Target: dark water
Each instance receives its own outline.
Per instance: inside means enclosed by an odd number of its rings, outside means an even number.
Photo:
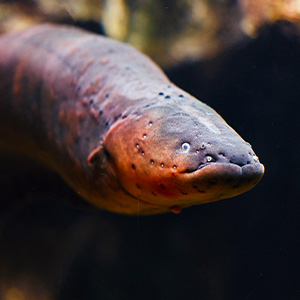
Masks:
[[[283,299],[292,300],[300,299],[299,251],[300,247],[300,202],[299,191],[300,169],[300,136],[299,132],[300,106],[300,35],[285,23],[264,29],[258,40],[248,40],[213,61],[202,63],[194,62],[169,71],[168,75],[176,83],[217,110],[232,127],[253,145],[254,150],[266,168],[265,176],[259,185],[248,193],[235,198],[184,210],[179,216],[170,214],[147,217],[129,217],[98,211],[81,211],[65,205],[33,191],[41,189],[36,182],[23,178],[28,184],[30,192],[26,197],[34,200],[39,199],[13,212],[5,221],[0,234],[0,270],[2,297],[6,295],[8,286],[14,286],[26,291],[34,299],[76,300],[105,299],[167,299],[237,300]],[[57,198],[64,185],[51,177],[48,183],[57,189]],[[22,199],[23,195],[17,193],[15,197]]]

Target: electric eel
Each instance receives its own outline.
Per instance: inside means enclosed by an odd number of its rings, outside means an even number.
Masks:
[[[178,213],[182,208],[232,197],[248,191],[258,183],[264,174],[264,168],[253,151],[250,144],[244,141],[213,109],[171,83],[161,69],[147,57],[131,46],[69,26],[42,24],[17,33],[0,36],[0,151],[15,155],[27,155],[59,173],[62,177],[80,196],[98,207],[112,212],[143,215],[170,212]]]

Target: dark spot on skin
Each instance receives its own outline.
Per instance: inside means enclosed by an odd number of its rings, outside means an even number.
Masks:
[[[180,98],[184,98],[184,95],[180,94],[179,96]]]
[[[233,178],[229,178],[225,180],[225,183],[228,184],[232,182],[233,180]]]
[[[157,196],[157,194],[155,192],[151,191],[152,195]]]
[[[114,117],[114,122],[116,122],[121,116],[121,114],[119,114],[119,115]]]
[[[206,191],[202,190],[197,189],[198,192],[201,193],[206,193],[204,192]]]
[[[122,118],[123,119],[127,118],[127,115],[123,115]]]
[[[205,144],[203,144],[205,143],[201,144],[200,149],[203,150],[206,148]]]
[[[165,190],[166,188],[164,184],[158,183],[158,186],[163,189]]]
[[[215,183],[217,182],[210,180],[212,181],[208,181],[208,185],[212,186],[217,184]]]
[[[233,184],[232,188],[236,188],[240,187],[240,184],[238,183],[234,185]]]
[[[171,88],[171,85],[166,86],[169,88]]]
[[[181,191],[181,192],[183,195],[187,195],[189,193],[185,192]]]
[[[164,94],[165,93],[161,92],[157,95],[163,96]]]
[[[99,115],[101,116],[103,113],[102,109],[101,111],[100,109]]]
[[[93,104],[94,100],[92,98],[89,103],[90,105]]]
[[[151,106],[150,104],[149,104],[144,107],[147,108]]]
[[[106,122],[105,125],[107,128],[109,126],[109,122]]]
[[[110,94],[108,92],[105,96],[105,98],[108,98]]]
[[[164,99],[170,99],[172,97],[168,95],[164,97],[166,98]]]
[[[126,70],[130,70],[132,69],[128,66],[124,69]]]
[[[136,186],[139,190],[140,189],[143,187],[141,185],[137,183]]]
[[[136,168],[135,164],[132,164],[131,166],[133,170],[136,170]]]

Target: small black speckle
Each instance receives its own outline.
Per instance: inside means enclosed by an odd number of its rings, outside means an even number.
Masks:
[[[119,114],[119,115],[114,117],[114,122],[116,122],[121,116],[121,114]]]
[[[165,99],[170,99],[172,97],[168,95],[167,96],[166,94]]]
[[[101,111],[100,109],[99,115],[101,116],[103,113],[102,109]]]
[[[161,92],[157,95],[163,96],[164,94],[165,93]]]
[[[152,105],[148,104],[144,107],[147,108],[151,106]]]
[[[151,191],[152,195],[157,196],[157,194],[155,192]]]
[[[137,183],[136,186],[139,190],[140,189],[143,187],[141,185]]]
[[[181,193],[184,195],[187,195],[189,193],[185,192],[182,191]]]
[[[110,94],[108,92],[105,96],[105,98],[108,98]]]
[[[212,181],[208,181],[208,184],[211,186],[216,185],[216,181],[210,180]]]
[[[122,118],[123,119],[127,118],[127,115],[123,115]]]
[[[233,184],[232,188],[236,188],[240,187],[240,184],[238,183],[234,185]]]
[[[135,164],[132,164],[131,166],[133,170],[136,170],[136,168]]]
[[[89,103],[90,105],[93,104],[94,100],[92,98]]]
[[[158,186],[163,189],[167,189],[166,188],[164,184],[158,183]]]
[[[184,98],[184,95],[180,94],[179,96],[180,98]]]
[[[109,122],[106,122],[105,125],[107,128],[109,126]]]
[[[232,183],[233,179],[231,178],[229,178],[225,180],[225,184],[229,184]]]
[[[166,86],[169,88],[171,88],[171,85]]]

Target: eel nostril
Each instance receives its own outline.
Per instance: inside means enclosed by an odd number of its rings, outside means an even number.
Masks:
[[[212,162],[216,162],[216,158],[212,155],[211,154],[207,154],[205,157],[206,162],[211,163]]]

